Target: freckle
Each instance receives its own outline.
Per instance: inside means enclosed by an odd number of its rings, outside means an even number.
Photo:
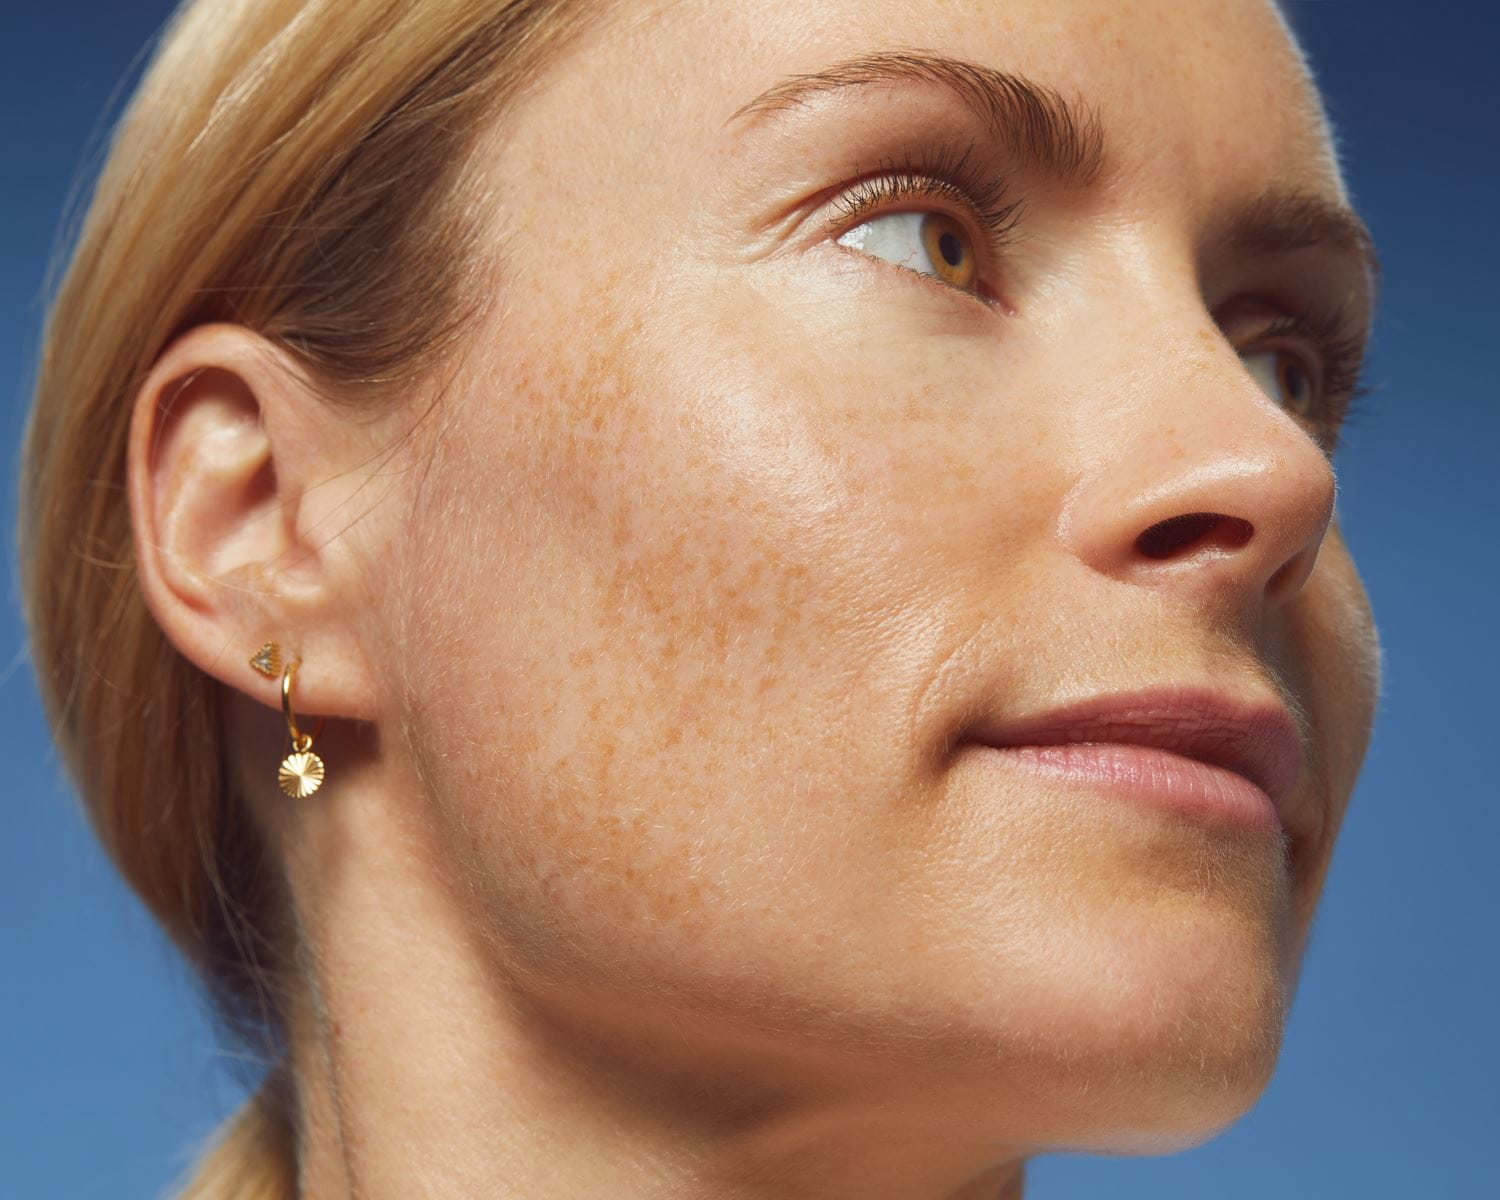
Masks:
[[[524,754],[533,754],[541,748],[541,737],[538,731],[528,731],[518,736],[516,744],[518,752]]]
[[[673,899],[670,895],[662,893],[653,893],[650,898],[649,907],[652,915],[658,919],[664,920],[671,915],[674,904]]]

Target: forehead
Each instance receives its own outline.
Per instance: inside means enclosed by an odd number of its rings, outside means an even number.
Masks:
[[[640,149],[618,138],[624,123],[631,138],[655,132],[651,156],[661,173],[673,173],[673,152],[719,151],[724,121],[752,98],[786,78],[880,50],[921,49],[992,67],[1038,81],[1097,111],[1109,142],[1112,163],[1142,184],[1167,180],[1180,200],[1185,181],[1249,194],[1274,181],[1344,199],[1344,191],[1316,90],[1272,0],[814,0],[791,5],[752,0],[619,0],[590,36],[559,63],[541,90],[551,94],[553,115],[568,122],[572,141],[613,143],[624,152]]]

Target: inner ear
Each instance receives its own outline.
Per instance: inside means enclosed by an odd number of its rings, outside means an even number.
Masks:
[[[209,579],[226,581],[250,568],[266,566],[288,549],[288,533],[277,487],[275,461],[261,421],[260,405],[250,384],[233,370],[212,366],[197,368],[163,395],[149,456],[154,535],[158,551],[172,560],[164,566]]]

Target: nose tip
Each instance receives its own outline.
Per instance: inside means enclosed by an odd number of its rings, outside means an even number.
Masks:
[[[1252,594],[1270,604],[1282,603],[1300,591],[1312,571],[1333,512],[1336,486],[1330,464],[1319,447],[1298,430],[1271,452],[1252,450],[1242,441],[1239,450],[1210,439],[1198,453],[1175,456],[1176,470],[1161,474],[1146,455],[1124,447],[1091,479],[1075,489],[1065,524],[1075,555],[1098,572],[1142,586],[1234,590]]]

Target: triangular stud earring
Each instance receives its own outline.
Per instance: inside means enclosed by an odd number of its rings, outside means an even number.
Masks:
[[[280,653],[278,645],[273,642],[267,642],[248,660],[251,667],[266,677],[273,678],[277,677],[281,671]]]

